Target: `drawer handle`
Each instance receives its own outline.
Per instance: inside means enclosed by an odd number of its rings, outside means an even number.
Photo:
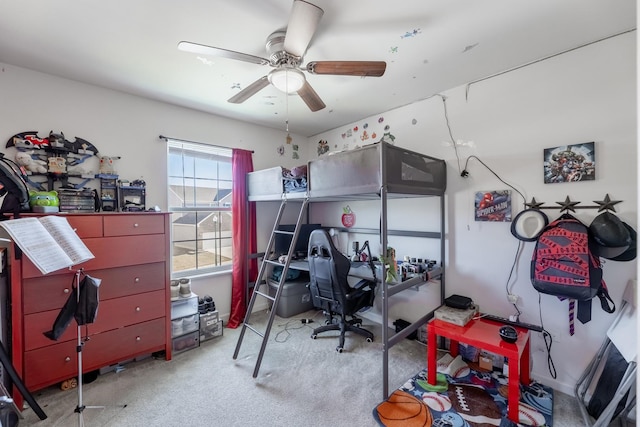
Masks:
[[[64,288],[63,293],[68,294],[70,291],[68,288]]]
[[[133,227],[134,225],[134,228],[136,228],[138,227],[138,223],[134,223]]]
[[[136,312],[140,312],[141,310],[141,309],[138,305],[135,310]]]
[[[68,355],[65,359],[65,362],[70,362],[71,360],[71,359]]]
[[[141,341],[141,337],[139,336],[137,336],[136,339],[136,341]]]
[[[139,276],[138,278],[137,276],[134,280],[135,283],[138,283],[140,280]]]

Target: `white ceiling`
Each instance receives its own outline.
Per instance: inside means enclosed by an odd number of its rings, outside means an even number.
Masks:
[[[333,0],[310,0],[325,11],[302,63],[314,60],[374,60],[387,62],[386,74],[381,77],[306,75],[309,82],[328,107],[312,113],[297,95],[286,96],[269,85],[242,104],[228,104],[227,99],[270,71],[271,67],[222,58],[203,57],[177,50],[178,42],[184,40],[265,57],[265,39],[274,31],[287,25],[293,0],[82,0],[0,0],[0,62],[30,69],[244,121],[284,130],[287,117],[291,132],[309,136],[429,97],[440,92],[543,58],[636,28],[636,2],[632,0]]]

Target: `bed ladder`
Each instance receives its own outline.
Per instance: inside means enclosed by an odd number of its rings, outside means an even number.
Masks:
[[[262,344],[256,362],[253,374],[253,378],[257,377],[264,354],[281,295],[283,290],[291,260],[296,244],[301,226],[307,210],[308,202],[308,197],[305,197],[302,201],[295,228],[293,232],[279,230],[280,223],[289,201],[285,198],[283,198],[262,260],[241,330],[233,356],[234,361],[236,359],[240,350],[246,330],[248,329],[262,337]],[[263,332],[251,326],[250,321],[254,305],[257,297],[264,297],[272,302],[267,323],[266,328]],[[273,254],[277,234],[291,235],[292,237],[285,262],[281,263],[276,259],[269,259]],[[267,272],[271,270],[268,266],[282,266],[282,272],[278,282],[275,296],[271,296],[269,292],[269,278]],[[265,290],[260,289],[263,285]]]

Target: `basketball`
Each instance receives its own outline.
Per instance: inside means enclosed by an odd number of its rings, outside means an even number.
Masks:
[[[376,410],[378,418],[383,425],[389,427],[401,427],[409,425],[416,426],[431,427],[433,422],[431,414],[428,408],[419,399],[408,393],[397,389],[386,401],[377,406]]]

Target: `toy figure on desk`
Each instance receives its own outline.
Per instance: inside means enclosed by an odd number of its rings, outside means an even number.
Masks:
[[[397,282],[397,263],[396,258],[395,249],[391,247],[387,247],[386,256],[382,256],[380,257],[385,266],[386,266],[387,272],[385,280],[388,283],[393,283]]]

